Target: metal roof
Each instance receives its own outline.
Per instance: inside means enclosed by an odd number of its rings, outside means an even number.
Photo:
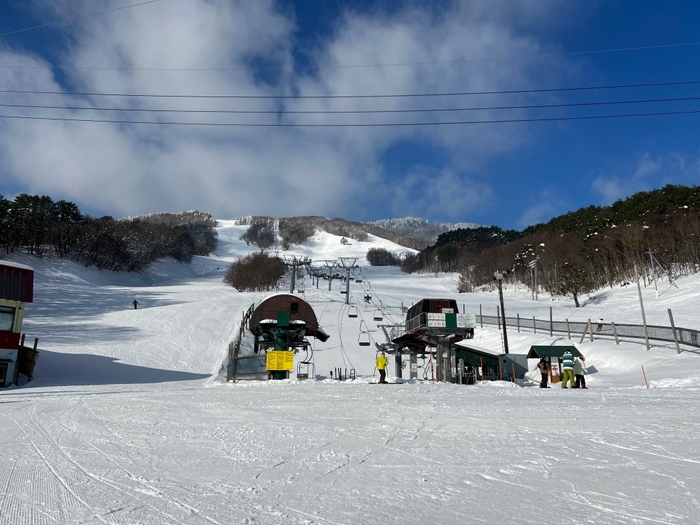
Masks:
[[[582,355],[574,345],[544,346],[536,345],[531,347],[527,355],[528,358],[540,358],[543,356],[550,357],[562,357],[567,350],[571,352],[574,357],[579,357]]]
[[[33,302],[33,293],[34,271],[31,267],[7,261],[0,261],[0,299],[22,302]]]

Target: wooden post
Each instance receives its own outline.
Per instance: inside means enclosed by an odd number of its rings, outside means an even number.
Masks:
[[[483,330],[483,317],[482,310],[482,306],[480,303],[479,307],[480,317],[480,326]]]
[[[498,329],[501,330],[501,321],[500,308],[501,307],[497,306],[497,311],[498,325]]]
[[[514,384],[517,384],[515,374],[514,363],[512,363],[512,379]]]
[[[677,351],[677,354],[680,354],[681,352],[678,339],[674,321],[672,313],[672,311],[669,307],[668,312],[668,313],[672,329],[673,336]]]
[[[640,284],[639,283],[639,279],[637,267],[636,263],[634,263],[634,267],[635,275],[637,286],[641,312],[644,330],[645,340],[647,351],[650,351],[650,346],[648,332],[644,307]]]
[[[588,330],[588,328],[586,328],[582,334],[581,338],[579,342],[579,344],[582,344],[584,340]],[[589,323],[589,327],[591,322],[589,318],[588,325]]]
[[[615,323],[611,321],[611,325],[614,337],[617,345],[620,345],[618,335],[616,329]]]
[[[571,338],[570,328],[568,318],[566,320],[566,326],[568,339],[570,340]]]
[[[520,321],[519,314],[520,313],[516,314],[517,324],[517,330],[519,334],[520,332]]]
[[[553,337],[553,309],[550,305],[550,337]]]
[[[481,376],[482,384],[484,384],[484,375],[485,375],[483,367],[483,358],[480,357],[480,364]]]
[[[536,319],[534,315],[533,318],[533,330],[535,335],[537,334],[536,329]]]
[[[590,318],[588,321],[588,329],[590,336],[590,342],[592,342],[594,341],[592,327],[592,323]]]
[[[38,338],[35,338],[34,344],[33,346],[33,350],[35,351],[37,350],[38,342]],[[674,333],[675,335],[675,330]],[[679,352],[680,354],[680,351]]]

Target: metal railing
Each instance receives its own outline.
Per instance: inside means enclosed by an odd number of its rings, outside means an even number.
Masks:
[[[568,321],[546,320],[518,316],[514,317],[506,317],[506,325],[508,329],[516,328],[519,332],[521,329],[532,330],[536,332],[562,333],[573,334],[586,334],[619,338],[634,338],[645,339],[644,325],[630,324],[622,324],[586,321]],[[679,344],[700,348],[700,331],[676,327],[675,334]],[[668,342],[675,342],[674,333],[674,328],[665,326],[647,325],[647,331],[649,339]],[[500,326],[499,316],[477,315],[476,319],[477,325],[482,326],[483,324]]]
[[[247,367],[241,360],[245,358],[257,358],[260,356],[239,356],[240,347],[244,332],[255,309],[255,305],[253,303],[243,314],[238,333],[235,341],[229,343],[229,350],[227,372],[227,381],[236,381],[237,376],[246,375],[261,375],[261,374],[250,370],[251,364],[256,372],[260,366],[255,365],[256,361],[251,361]]]

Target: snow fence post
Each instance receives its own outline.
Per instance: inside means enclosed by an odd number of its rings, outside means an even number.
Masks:
[[[668,313],[672,329],[673,336],[674,340],[676,346],[677,354],[680,354],[681,352],[678,339],[675,325],[672,313],[672,311],[669,307],[668,312]]]

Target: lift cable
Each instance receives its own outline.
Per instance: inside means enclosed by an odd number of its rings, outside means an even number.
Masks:
[[[39,25],[16,30],[11,31],[0,34],[0,37],[4,37],[32,30],[56,25],[64,23],[68,23],[103,14],[127,9],[154,3],[162,1],[163,0],[148,0],[138,3],[114,8],[102,11],[87,14],[72,18],[64,19]]]

